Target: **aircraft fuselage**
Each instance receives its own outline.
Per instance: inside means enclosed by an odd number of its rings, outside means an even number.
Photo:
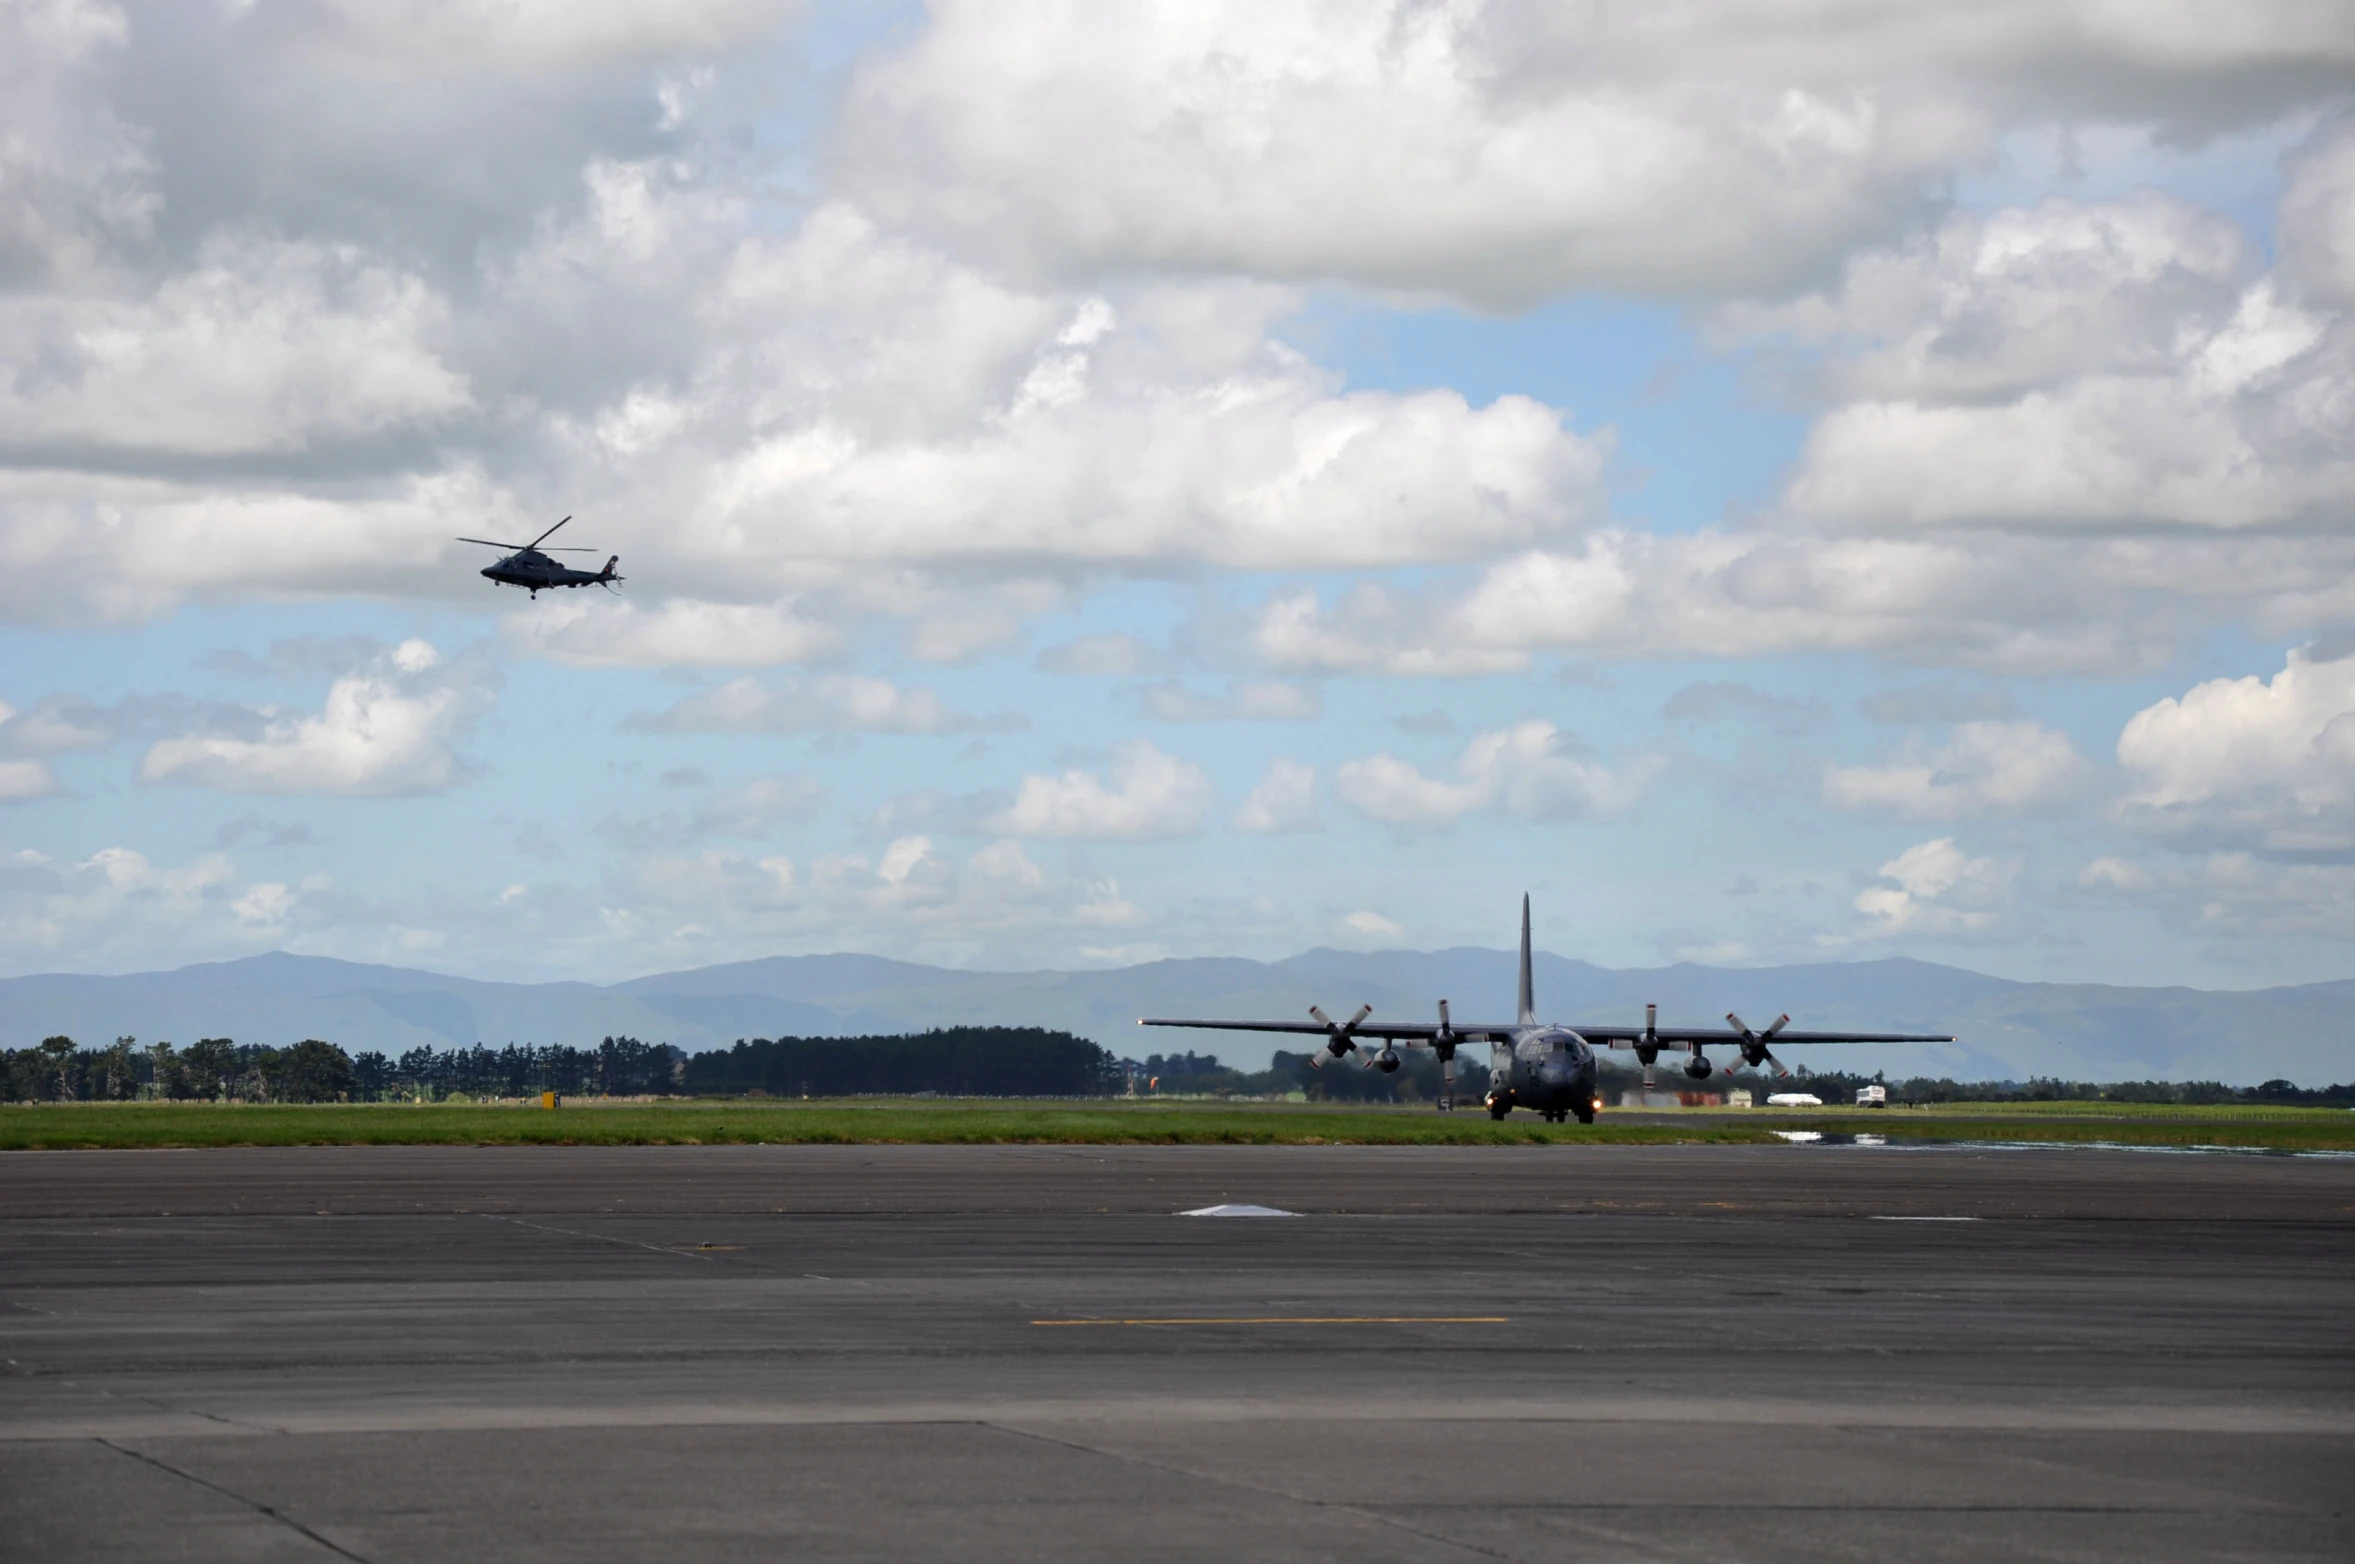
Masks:
[[[1537,1111],[1549,1118],[1572,1116],[1590,1120],[1596,1095],[1597,1064],[1593,1048],[1575,1031],[1559,1026],[1535,1025],[1519,1029],[1510,1040],[1491,1043],[1491,1081],[1487,1102],[1493,1116],[1517,1107]]]
[[[570,568],[535,550],[528,549],[506,557],[481,570],[480,574],[496,583],[519,586],[536,595],[538,590],[562,587],[573,588],[614,580],[611,562],[603,572],[588,572]]]

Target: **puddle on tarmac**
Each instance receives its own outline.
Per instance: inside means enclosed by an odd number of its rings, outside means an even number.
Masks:
[[[2110,1141],[2057,1141],[1896,1137],[1865,1133],[1822,1132],[1807,1130],[1772,1130],[1772,1134],[1791,1144],[1832,1147],[1998,1151],[2118,1151],[2168,1155],[2286,1157],[2327,1160],[2355,1160],[2355,1152],[2198,1144],[2191,1145],[2145,1144]]]

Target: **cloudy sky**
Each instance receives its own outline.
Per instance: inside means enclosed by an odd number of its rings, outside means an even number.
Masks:
[[[1612,965],[1921,957],[2014,976],[2238,987],[2350,975],[2355,948],[2355,11],[2339,0],[1670,0],[1198,0],[1191,4],[550,0],[0,0],[0,969],[121,971],[284,949],[491,976],[608,978],[768,954],[854,949],[974,967],[1097,965],[1176,955],[1506,943],[1525,888],[1548,948]],[[626,587],[529,598],[481,580],[479,537],[526,539],[570,513],[561,541],[621,555]]]

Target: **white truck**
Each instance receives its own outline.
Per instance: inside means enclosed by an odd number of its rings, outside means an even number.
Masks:
[[[1876,1084],[1859,1088],[1856,1095],[1856,1104],[1861,1107],[1886,1108],[1888,1100],[1888,1094],[1885,1086]]]

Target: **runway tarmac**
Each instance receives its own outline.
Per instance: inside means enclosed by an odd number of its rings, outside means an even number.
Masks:
[[[2355,1162],[2280,1157],[1799,1147],[753,1147],[359,1148],[0,1155],[0,1559],[1169,1559],[2344,1559],[2355,1554],[2347,1477],[2355,1451]],[[1290,1218],[1180,1218],[1177,1211],[1241,1201],[1302,1213]]]

